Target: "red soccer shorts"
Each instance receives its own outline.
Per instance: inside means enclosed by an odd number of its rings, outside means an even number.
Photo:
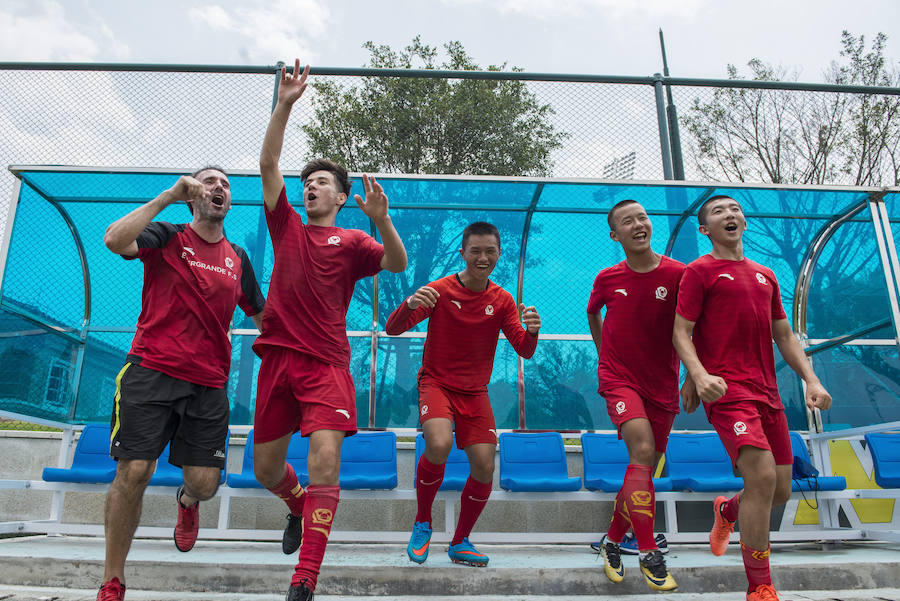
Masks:
[[[441,386],[432,378],[423,375],[419,381],[419,416],[422,423],[433,418],[447,418],[454,424],[457,448],[463,449],[468,446],[479,443],[496,444],[498,439],[494,417],[487,392],[465,393],[450,390]]]
[[[655,403],[646,401],[633,389],[625,387],[617,387],[602,391],[602,395],[606,400],[608,414],[618,430],[618,437],[622,439],[621,426],[627,421],[638,418],[647,418],[650,424],[657,452],[663,453],[667,446],[668,439],[676,413],[665,409]]]
[[[315,431],[323,429],[345,431],[349,436],[357,432],[356,416],[355,387],[348,369],[324,363],[304,353],[281,347],[265,347],[258,376],[257,396],[254,421],[254,437],[256,443],[269,442],[300,430],[304,437]]]
[[[783,408],[775,408],[765,403],[751,400],[705,404],[705,408],[709,422],[713,425],[735,466],[740,448],[747,445],[769,450],[773,453],[776,465],[792,465],[793,458],[788,425]]]

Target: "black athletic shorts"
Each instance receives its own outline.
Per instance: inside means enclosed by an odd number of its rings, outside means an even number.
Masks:
[[[224,467],[228,432],[229,405],[224,388],[215,388],[191,383],[139,365],[140,358],[129,356],[128,361],[118,374],[113,413],[111,417],[111,456],[115,458],[156,460],[171,440],[169,463],[177,466],[195,466]]]

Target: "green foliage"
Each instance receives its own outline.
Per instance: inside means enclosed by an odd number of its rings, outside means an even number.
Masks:
[[[705,177],[715,180],[811,184],[896,185],[900,182],[900,97],[894,95],[809,92],[763,89],[718,88],[710,100],[695,98],[683,119],[683,125],[692,139],[691,147],[697,168]],[[864,36],[855,36],[844,30],[841,42],[840,61],[834,61],[825,75],[827,82],[844,85],[897,86],[900,81],[896,65],[888,62],[884,55],[885,35],[879,33],[867,52]],[[753,58],[748,63],[751,80],[766,81],[796,80],[796,75]],[[727,65],[729,79],[746,79],[734,65]]]
[[[352,171],[391,173],[526,175],[549,175],[552,168],[550,153],[560,146],[565,134],[556,131],[550,120],[554,110],[548,105],[539,103],[523,81],[483,80],[381,76],[364,78],[359,86],[346,86],[330,81],[313,82],[315,119],[302,127],[308,138],[311,156],[326,156],[344,164]],[[423,44],[418,36],[404,50],[397,52],[388,47],[367,42],[364,46],[371,54],[367,67],[391,69],[421,69],[480,70],[458,41],[445,44],[447,58],[439,66],[437,48]],[[488,71],[502,71],[505,64],[488,66]]]

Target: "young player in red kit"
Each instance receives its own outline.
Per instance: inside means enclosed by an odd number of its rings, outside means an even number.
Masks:
[[[363,176],[366,198],[354,197],[362,212],[373,221],[382,238],[383,246],[362,231],[335,228],[336,215],[348,198],[350,183],[345,168],[323,158],[308,163],[301,172],[307,224],[288,203],[284,179],[278,165],[287,122],[293,105],[306,89],[309,66],[301,73],[297,59],[292,76],[282,70],[277,100],[263,143],[260,159],[265,215],[274,250],[274,265],[261,334],[253,348],[261,358],[254,426],[254,468],[260,483],[285,501],[290,511],[282,543],[285,554],[301,549],[286,601],[311,600],[339,498],[340,451],[343,438],[356,432],[356,393],[349,370],[350,348],[346,333],[346,315],[356,282],[383,269],[400,273],[407,265],[406,252],[388,214],[388,199],[374,177]],[[297,430],[309,438],[309,487],[304,493],[291,466],[285,460],[291,436]]]
[[[423,354],[423,364],[418,376],[419,410],[426,447],[416,470],[417,514],[407,551],[410,560],[421,564],[427,559],[431,536],[432,504],[443,479],[445,464],[451,448],[455,425],[457,446],[466,452],[470,466],[470,475],[463,489],[457,527],[449,548],[450,559],[454,562],[477,566],[486,566],[490,558],[470,544],[468,538],[491,493],[497,437],[494,418],[487,392],[499,335],[501,330],[519,355],[528,359],[535,353],[541,318],[533,306],[516,305],[511,295],[488,279],[501,253],[499,231],[491,223],[475,222],[464,228],[460,253],[466,265],[464,270],[425,285],[404,301],[389,317],[385,329],[390,336],[400,334],[429,317],[428,331]]]
[[[224,388],[228,378],[231,354],[228,330],[237,305],[260,327],[264,301],[245,250],[224,238],[224,219],[231,206],[230,180],[220,168],[209,167],[181,178],[168,190],[108,226],[103,240],[109,249],[127,259],[140,259],[144,269],[141,312],[126,364],[118,374],[111,424],[111,454],[117,461],[116,476],[108,491],[105,512],[106,553],[103,582],[97,596],[98,601],[119,601],[125,598],[124,565],[141,514],[142,496],[165,444],[170,443],[170,463],[183,467],[184,484],[177,491],[178,518],[174,532],[175,547],[188,552],[196,541],[199,525],[199,502],[215,495],[225,460],[230,406]],[[193,216],[191,224],[175,224],[152,220],[165,206],[186,200]]]
[[[775,601],[779,598],[772,584],[769,567],[769,528],[772,505],[786,502],[791,492],[792,454],[787,421],[777,387],[772,344],[773,339],[786,363],[806,382],[806,407],[827,410],[833,401],[816,376],[786,318],[774,272],[744,257],[742,239],[747,224],[739,202],[727,196],[715,196],[706,201],[698,210],[699,231],[712,241],[713,251],[688,265],[680,285],[673,343],[690,376],[690,385],[682,390],[685,411],[693,412],[702,399],[706,414],[744,480],[744,490],[732,498],[718,497],[714,503],[714,525],[710,534],[710,547],[715,556],[724,554],[736,520],[740,521],[742,557],[748,581],[747,601]]]
[[[676,294],[684,268],[683,264],[653,251],[651,247],[652,224],[643,206],[633,200],[624,200],[611,207],[608,216],[611,238],[621,244],[626,256],[625,261],[601,271],[596,278],[587,308],[589,327],[598,351],[598,392],[606,398],[608,412],[629,452],[629,462],[622,487],[617,496],[611,525],[601,547],[607,577],[616,584],[625,578],[619,546],[629,527],[633,528],[639,550],[641,571],[651,589],[662,591],[673,590],[678,586],[667,570],[662,552],[658,549],[653,533],[655,506],[652,473],[666,447],[669,433],[678,410],[678,380],[679,362],[669,335],[674,322]],[[605,319],[601,318],[601,308],[607,308]]]

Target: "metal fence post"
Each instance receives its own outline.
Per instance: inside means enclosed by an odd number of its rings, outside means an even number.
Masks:
[[[668,181],[674,179],[674,175],[671,151],[669,141],[663,83],[663,77],[659,72],[653,75],[654,81],[654,87],[658,124],[661,154],[664,177]]]

